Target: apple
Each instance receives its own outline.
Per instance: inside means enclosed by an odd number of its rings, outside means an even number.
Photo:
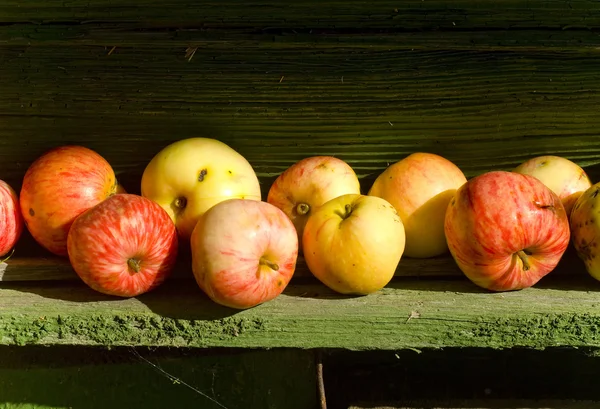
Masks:
[[[199,217],[210,208],[221,201],[232,198],[240,198],[261,201],[261,192],[258,179],[251,165],[243,156],[224,143],[210,138],[188,138],[170,144],[157,153],[148,164],[143,173],[141,183],[141,194],[157,203],[165,209],[175,224],[181,238],[188,240]]]
[[[430,153],[417,152],[410,155],[388,167],[377,177],[367,195],[380,197],[388,201],[395,207],[403,222],[406,232],[406,246],[404,256],[415,258],[426,258],[438,256],[449,252],[444,232],[444,217],[447,206],[457,189],[466,182],[466,178],[462,171],[452,162],[441,156]]]
[[[346,194],[330,200],[314,211],[307,221],[303,235],[304,258],[311,273],[330,289],[343,294],[354,295],[366,295],[378,291],[387,285],[393,277],[402,256],[405,246],[405,230],[401,219],[394,207],[382,198],[357,194]]]
[[[20,205],[26,227],[37,242],[52,253],[61,256],[67,256],[67,236],[71,225],[77,216],[117,192],[118,184],[113,168],[100,154],[84,146],[68,145],[51,149],[39,157],[30,165],[25,174],[20,194]]]
[[[267,202],[272,204],[284,211],[293,222],[298,234],[299,246],[299,251],[302,252],[302,236],[305,224],[312,211],[331,199],[346,194],[360,194],[360,183],[353,169],[343,160],[330,156],[314,156],[300,160],[288,168],[274,181],[268,193]]]
[[[0,180],[0,257],[6,255],[10,250],[14,248],[22,233],[23,227],[23,221],[18,198],[16,191],[6,182]]]
[[[274,299],[286,288],[294,273],[298,254],[298,240],[296,231],[291,221],[283,211],[267,202],[234,198],[220,202],[208,210],[199,218],[190,238],[193,274],[199,287],[215,302],[221,305],[236,309],[246,309]]]
[[[570,238],[569,222],[563,205],[559,197],[535,177],[506,171],[491,171],[472,178],[458,190],[448,206],[445,218],[445,232],[451,254],[459,267],[470,280],[480,287],[494,291],[518,290],[532,286],[555,268],[568,246]]]
[[[532,158],[517,166],[513,171],[517,173],[530,175],[535,177],[541,181],[555,193],[562,201],[568,216],[570,215],[573,205],[581,194],[586,190],[592,186],[592,184],[587,174],[580,166],[566,158],[552,155],[545,155]]]
[[[600,219],[599,215],[600,205],[600,183],[596,183],[582,193],[574,204],[570,217],[571,238],[575,249],[580,259],[584,262],[587,271],[595,280],[600,280],[600,258],[598,257],[600,248]]]
[[[69,260],[78,276],[92,289],[105,294],[122,297],[133,297],[147,292],[159,286],[170,274],[175,265],[178,249],[178,237],[175,226],[167,213],[155,202],[134,194],[116,194],[89,209],[76,218],[68,234],[67,243]]]

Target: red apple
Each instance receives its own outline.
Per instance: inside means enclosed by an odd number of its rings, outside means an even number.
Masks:
[[[0,257],[4,256],[15,246],[21,235],[23,227],[23,221],[19,205],[18,197],[14,189],[4,181],[0,180]]]
[[[458,190],[449,204],[445,218],[445,232],[451,254],[459,267],[469,279],[479,286],[494,291],[518,290],[532,286],[555,268],[567,248],[570,238],[569,222],[563,205],[559,197],[535,177],[504,171],[493,171],[478,176],[470,180]]]
[[[452,162],[441,156],[430,153],[417,152],[410,155],[390,166],[377,177],[368,194],[372,196],[380,197],[388,201],[395,207],[403,222],[406,232],[406,246],[404,254],[406,257],[421,258],[435,257],[447,253],[448,249],[444,232],[444,218],[447,206],[457,189],[467,181],[462,171]]]
[[[284,211],[293,222],[298,233],[299,245],[299,250],[302,251],[302,237],[305,225],[312,211],[332,199],[345,194],[360,194],[360,184],[357,176],[351,167],[343,160],[330,156],[314,156],[300,160],[284,171],[273,183],[268,194],[267,201]]]
[[[118,184],[112,167],[103,157],[91,149],[80,146],[62,146],[46,152],[32,163],[25,174],[20,195],[20,205],[26,226],[34,239],[49,251],[60,256],[67,256],[67,234],[72,223],[81,213],[99,203],[117,191]]]
[[[175,264],[178,250],[178,239],[175,226],[166,211],[152,200],[131,194],[116,194],[89,209],[76,218],[68,234],[67,242],[69,259],[75,271],[88,286],[97,291],[105,294],[124,297],[133,297],[152,290],[163,282],[171,272]]]
[[[298,254],[298,240],[296,231],[291,221],[283,211],[267,202],[245,199],[228,199],[213,206],[200,217],[191,235],[192,271],[199,286],[214,302],[231,308],[246,309],[274,299],[286,288],[294,273]]]

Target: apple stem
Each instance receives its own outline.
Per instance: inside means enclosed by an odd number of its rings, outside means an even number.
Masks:
[[[306,203],[299,203],[296,208],[297,213],[300,215],[306,215],[310,210],[310,205],[309,205]]]
[[[353,208],[351,204],[346,204],[344,209],[345,211],[345,213],[337,212],[336,210],[336,212],[342,219],[346,219],[347,218],[351,215]]]
[[[530,266],[528,262],[528,256],[526,252],[522,250],[521,250],[517,252],[517,255],[521,260],[523,264],[523,267],[524,271],[528,271],[530,268]]]
[[[263,257],[261,257],[260,262],[261,265],[265,265],[272,269],[272,270],[277,271],[279,270],[279,268],[278,264],[274,263],[267,259]]]
[[[130,274],[131,272],[135,273],[139,273],[141,270],[140,262],[139,260],[134,258],[130,258],[127,262],[128,268],[129,266]]]

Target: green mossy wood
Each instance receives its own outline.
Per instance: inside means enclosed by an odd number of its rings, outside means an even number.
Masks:
[[[276,175],[302,157],[324,154],[343,158],[358,172],[365,193],[376,176],[390,164],[417,150],[439,153],[458,164],[468,177],[493,169],[510,169],[530,157],[548,153],[565,156],[585,167],[594,182],[600,181],[600,51],[600,4],[592,0],[329,1],[177,1],[45,0],[4,0],[0,6],[0,177],[18,189],[27,166],[48,148],[69,143],[82,144],[98,151],[110,161],[128,192],[138,193],[142,170],[155,153],[172,141],[195,136],[215,137],[227,143],[248,158],[260,178],[264,197]],[[210,303],[195,286],[175,281],[154,293],[130,300],[109,300],[74,282],[43,284],[36,279],[75,279],[67,263],[48,256],[26,234],[12,258],[0,266],[1,281],[34,281],[20,284],[3,283],[0,292],[0,341],[5,344],[74,344],[141,345],[342,347],[352,349],[462,346],[495,347],[599,344],[599,284],[585,275],[577,259],[568,257],[559,270],[568,274],[554,289],[547,279],[536,288],[505,294],[478,292],[466,279],[397,281],[377,295],[359,298],[338,297],[316,283],[293,283],[281,298],[257,308],[233,314]],[[427,261],[403,260],[398,275],[459,275],[457,268],[448,257]],[[190,278],[189,266],[183,266],[175,276]],[[308,274],[301,262],[298,275]]]

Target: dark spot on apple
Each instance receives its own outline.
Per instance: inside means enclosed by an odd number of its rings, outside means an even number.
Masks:
[[[534,201],[534,205],[540,209],[551,210],[549,211],[554,211],[556,210],[554,205],[550,204],[543,204],[537,201]]]
[[[450,205],[453,206],[455,205],[455,200],[454,196],[451,200]]]
[[[33,209],[31,207],[29,210],[30,217],[31,215],[32,217],[35,216],[35,213]]]
[[[539,167],[542,167],[546,165],[547,163],[547,161],[543,160],[545,161],[543,161],[539,163]]]
[[[283,282],[280,280],[277,281],[277,286],[280,287],[283,285]]]
[[[592,198],[596,198],[600,192],[600,188],[596,188],[598,189],[595,189],[593,193],[591,195]]]
[[[202,169],[200,172],[198,179],[199,182],[202,182],[207,174],[207,169]]]
[[[230,170],[227,171],[229,172],[227,173],[232,174],[232,171]]]

